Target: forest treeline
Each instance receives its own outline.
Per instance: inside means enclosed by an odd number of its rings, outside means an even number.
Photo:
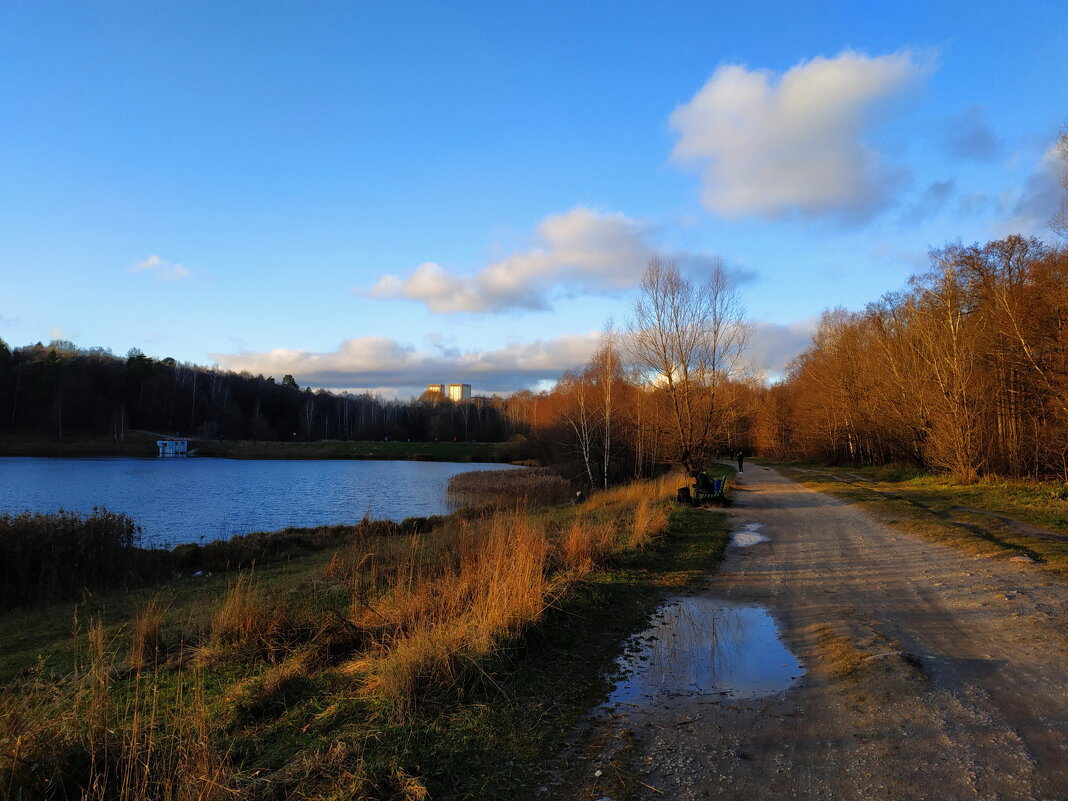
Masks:
[[[869,464],[896,462],[949,472],[964,482],[986,475],[1068,479],[1068,250],[1018,235],[980,245],[954,244],[932,252],[929,271],[911,278],[905,290],[885,296],[858,313],[837,309],[823,313],[810,347],[791,364],[786,381],[761,391],[751,433],[756,448],[774,458]]]
[[[577,473],[596,486],[623,475],[647,473],[658,464],[679,464],[691,469],[740,450],[774,459],[869,465],[898,464],[948,473],[965,483],[987,476],[1068,481],[1068,248],[1016,235],[983,244],[953,244],[931,252],[929,270],[910,278],[904,290],[886,295],[857,313],[835,308],[823,314],[809,347],[790,364],[783,380],[770,384],[745,367],[746,324],[732,292],[715,275],[707,285],[691,285],[673,270],[650,267],[627,331],[606,335],[600,351],[583,367],[566,373],[551,394],[526,398],[527,417],[555,431],[554,441],[566,443]]]
[[[291,376],[275,378],[185,364],[170,358],[155,359],[134,348],[124,359],[102,348],[83,349],[63,340],[12,349],[0,339],[0,433],[30,434],[61,439],[90,435],[110,437],[120,444],[131,429],[192,437],[284,441],[413,439],[418,441],[453,440],[499,441],[514,434],[501,404],[495,400],[458,403],[430,398],[407,401],[389,400],[373,394],[337,393],[300,387]]]

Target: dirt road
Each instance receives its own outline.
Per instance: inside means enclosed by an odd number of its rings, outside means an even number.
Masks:
[[[737,527],[755,523],[770,540],[745,548],[733,546],[703,594],[767,607],[780,624],[781,635],[807,671],[790,689],[769,697],[741,700],[667,694],[652,702],[604,710],[590,747],[568,759],[555,790],[570,798],[775,799],[1068,799],[1068,590],[1038,565],[975,557],[878,524],[857,509],[785,479],[770,469],[748,464],[736,487],[733,514]]]

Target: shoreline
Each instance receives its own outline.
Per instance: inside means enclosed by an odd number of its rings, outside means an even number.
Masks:
[[[191,448],[196,450],[195,458],[223,458],[253,460],[367,460],[422,461],[469,463],[510,463],[524,460],[525,454],[511,442],[450,442],[350,441],[332,440],[313,442],[291,442],[240,440],[219,441],[190,439]],[[157,458],[156,435],[138,434],[128,437],[125,444],[117,444],[110,438],[84,438],[64,440],[9,435],[0,437],[0,457],[137,457]]]

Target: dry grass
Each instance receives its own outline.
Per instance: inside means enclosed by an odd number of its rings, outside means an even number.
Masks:
[[[220,604],[211,616],[208,636],[202,637],[197,652],[198,662],[203,665],[223,659],[233,652],[258,654],[273,663],[284,657],[307,633],[307,623],[294,619],[282,599],[269,598],[257,585],[252,571],[238,575],[230,585]]]
[[[166,605],[158,593],[150,599],[135,617],[132,625],[131,642],[128,664],[131,669],[141,670],[155,665],[166,650],[162,635],[162,626]]]
[[[668,523],[669,511],[664,504],[654,504],[647,498],[642,498],[635,509],[627,545],[631,548],[642,548],[646,546],[665,531]]]
[[[611,520],[598,523],[575,518],[558,539],[557,549],[561,563],[567,571],[580,575],[588,572],[614,549],[618,531],[618,520]]]
[[[526,625],[540,617],[546,603],[548,542],[543,524],[527,516],[498,514],[479,524],[463,525],[454,536],[445,560],[436,548],[423,549],[414,537],[407,558],[378,570],[375,578],[382,583],[373,604],[365,601],[355,610],[357,625],[381,632],[371,653],[353,662],[352,669],[363,675],[365,689],[389,700],[398,710],[405,708],[430,685],[460,681],[502,640],[515,635]]]
[[[99,622],[76,634],[79,655],[73,674],[59,679],[43,674],[0,696],[0,785],[0,797],[110,799],[211,800],[255,796],[269,783],[276,797],[320,797],[323,786],[346,797],[428,798],[423,782],[397,765],[385,769],[349,743],[323,744],[286,754],[283,764],[258,777],[243,774],[230,762],[228,745],[235,732],[270,726],[302,701],[315,683],[405,721],[428,698],[493,681],[484,671],[488,659],[541,619],[548,608],[598,564],[655,540],[665,523],[677,476],[595,494],[587,503],[534,514],[495,512],[476,518],[455,516],[427,533],[369,530],[289,593],[270,595],[251,572],[239,574],[220,598],[172,632],[175,659],[163,660],[166,607],[161,597],[152,598],[111,641]],[[227,714],[205,702],[206,685]],[[198,671],[189,673],[189,653]],[[211,669],[207,685],[199,672]]]
[[[673,495],[677,477],[665,477],[596,494],[560,524],[551,517],[499,512],[474,521],[454,521],[450,526],[436,530],[433,538],[416,536],[379,542],[374,552],[353,553],[332,563],[329,573],[343,577],[352,592],[351,622],[372,636],[374,645],[349,663],[348,670],[362,679],[364,691],[387,700],[397,712],[404,712],[429,687],[463,683],[479,676],[479,663],[502,644],[539,619],[548,605],[574,582],[613,554],[647,545],[666,528],[668,515],[665,499]]]
[[[511,470],[474,471],[457,474],[449,479],[447,492],[464,500],[492,500],[509,506],[558,504],[566,501],[572,493],[572,486],[559,473],[547,468],[527,468]]]
[[[209,735],[208,714],[199,677],[178,673],[166,699],[156,673],[137,671],[131,675],[118,664],[114,644],[107,641],[101,624],[95,621],[79,639],[79,666],[66,682],[54,682],[41,675],[34,680],[31,692],[5,692],[0,698],[0,735],[7,759],[0,761],[0,793],[9,798],[77,798],[89,801],[133,801],[138,798],[165,801],[210,801],[235,797],[233,770],[222,753],[214,746]]]

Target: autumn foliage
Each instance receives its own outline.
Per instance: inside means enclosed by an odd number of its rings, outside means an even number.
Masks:
[[[946,471],[966,482],[985,475],[1068,479],[1068,249],[1048,246],[1033,238],[1012,236],[980,246],[951,245],[931,253],[931,270],[913,277],[904,291],[887,295],[857,314],[838,309],[824,313],[810,347],[795,360],[784,383],[758,393],[752,435],[760,451],[776,458],[796,458],[865,464],[900,462]]]

